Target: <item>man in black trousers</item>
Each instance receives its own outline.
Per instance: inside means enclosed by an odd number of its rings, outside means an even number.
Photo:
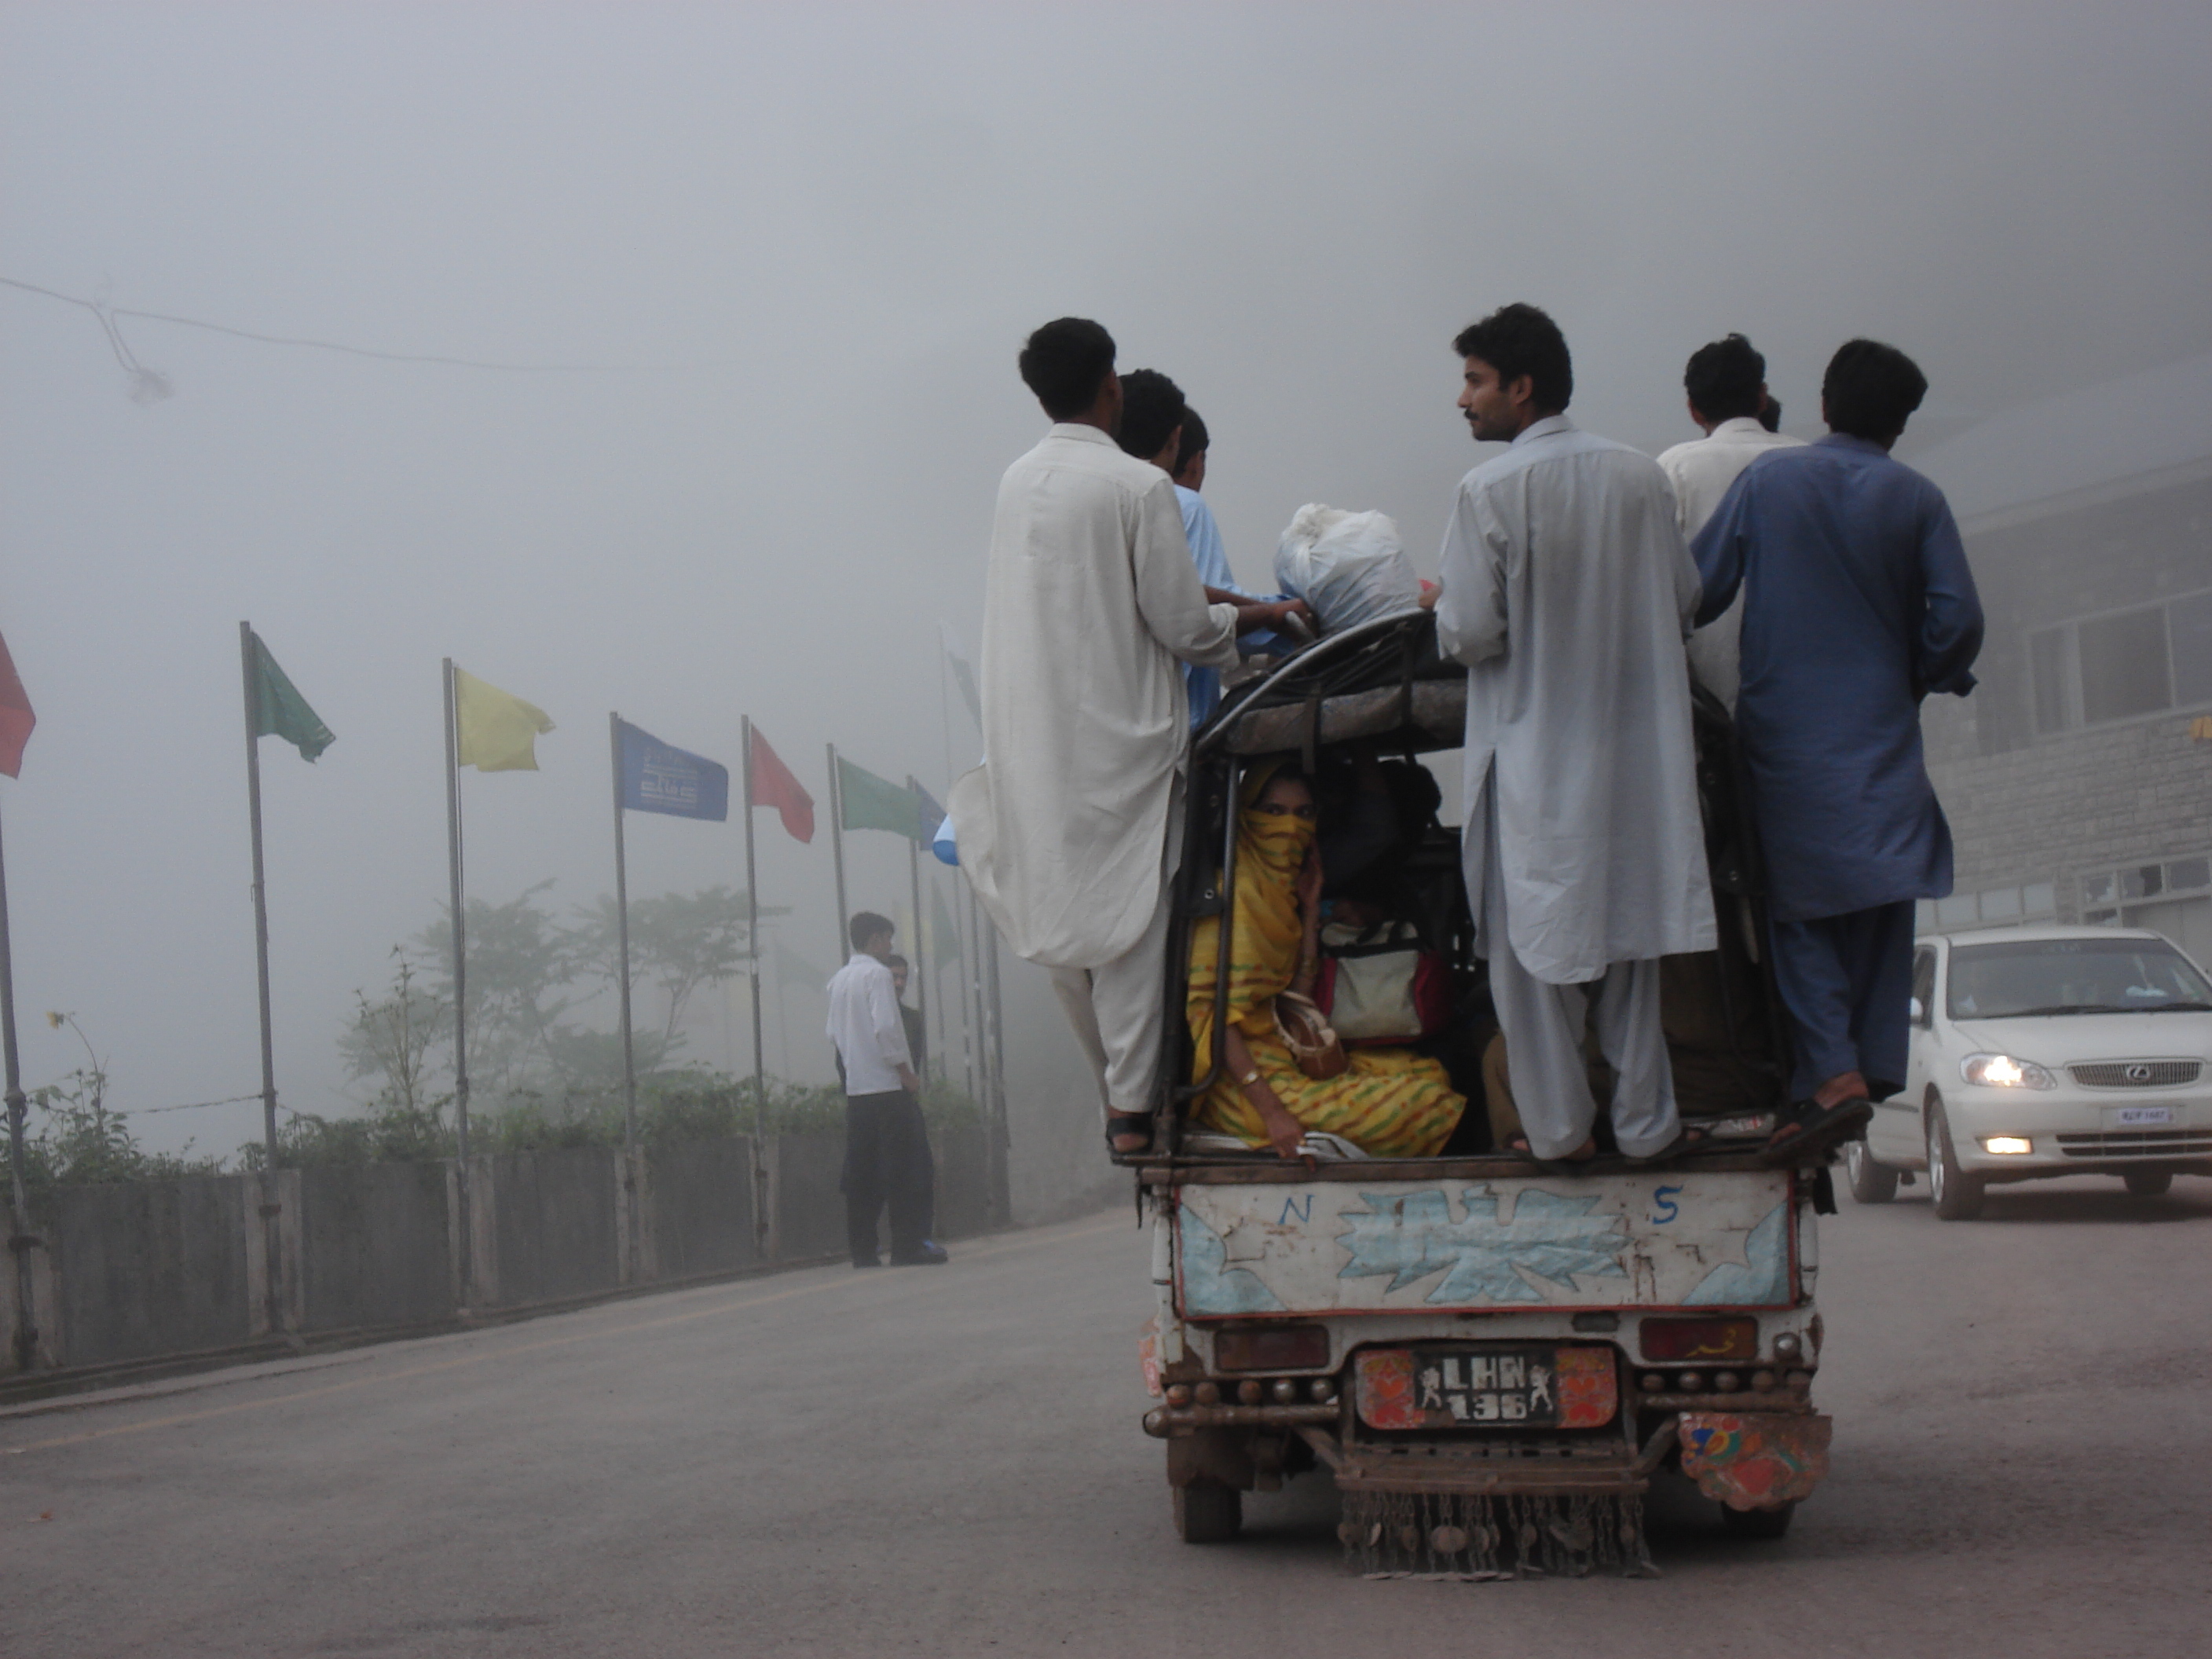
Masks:
[[[847,1141],[841,1187],[846,1197],[848,1239],[855,1267],[879,1266],[877,1241],[878,1218],[889,1207],[892,1265],[932,1265],[945,1262],[948,1254],[927,1237],[933,1224],[934,1168],[918,1100],[919,1085],[890,965],[895,925],[881,915],[864,911],[851,917],[848,932],[855,953],[829,981],[829,1035],[836,1046],[847,1097]]]

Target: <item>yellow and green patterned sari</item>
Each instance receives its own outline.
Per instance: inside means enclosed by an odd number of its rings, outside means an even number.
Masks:
[[[1316,1081],[1301,1073],[1276,1028],[1273,1000],[1292,984],[1303,939],[1297,891],[1297,875],[1316,831],[1312,821],[1259,813],[1253,807],[1276,768],[1266,765],[1249,775],[1241,793],[1226,1016],[1242,1035],[1261,1077],[1303,1127],[1338,1135],[1376,1157],[1425,1157],[1438,1153],[1465,1108],[1440,1062],[1401,1049],[1364,1048],[1349,1049],[1350,1068],[1336,1079]],[[1194,1046],[1194,1083],[1204,1077],[1212,1062],[1220,919],[1206,917],[1194,931],[1187,1006]],[[1225,1068],[1194,1108],[1194,1122],[1234,1134],[1256,1147],[1268,1144],[1261,1120]]]

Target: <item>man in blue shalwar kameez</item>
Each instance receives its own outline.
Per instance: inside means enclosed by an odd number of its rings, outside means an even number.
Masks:
[[[1828,366],[1821,390],[1829,435],[1809,447],[1770,451],[1745,469],[1692,545],[1704,585],[1699,623],[1720,616],[1742,588],[1741,686],[1735,715],[1768,880],[1775,973],[1797,1040],[1793,1097],[1769,1146],[1797,1158],[1852,1134],[1905,1079],[1914,902],[1951,892],[1954,859],[1949,830],[1924,768],[1917,707],[1929,692],[1969,693],[1984,622],[1957,526],[1939,489],[1888,454],[1928,384],[1911,361],[1893,347],[1861,338],[1843,345]]]

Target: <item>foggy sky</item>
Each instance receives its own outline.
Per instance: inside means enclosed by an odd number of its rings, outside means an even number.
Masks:
[[[444,655],[553,714],[539,775],[465,775],[472,895],[499,902],[549,875],[563,905],[611,888],[605,713],[731,763],[748,712],[819,797],[825,740],[877,772],[945,786],[935,655],[940,617],[974,641],[994,484],[1043,424],[1012,364],[1026,330],[1067,312],[1104,320],[1130,367],[1171,373],[1213,428],[1209,493],[1241,576],[1264,588],[1278,532],[1304,501],[1391,512],[1430,574],[1453,483],[1479,457],[1455,413],[1456,328],[1509,299],[1552,309],[1575,349],[1578,421],[1650,451],[1695,434],[1680,409],[1682,359],[1730,328],[1762,346],[1791,429],[1811,434],[1826,354],[1862,331],[1911,351],[1934,385],[1903,453],[2016,404],[2212,348],[2204,283],[2212,203],[2212,15],[2197,7],[1275,6],[586,7],[530,4],[0,8],[0,275],[261,331],[523,363],[635,363],[652,373],[518,374],[372,362],[127,320],[125,334],[177,395],[138,406],[88,313],[0,290],[0,624],[40,716],[20,784],[0,781],[27,1083],[52,1080],[79,1056],[37,1013],[71,1009],[112,1056],[113,1103],[143,1108],[258,1087],[235,623],[249,617],[340,740],[312,768],[271,738],[263,745],[280,1085],[291,1103],[325,1111],[342,1099],[334,1039],[392,943],[434,920],[446,881],[437,662]],[[738,828],[632,817],[632,893],[743,882]],[[799,848],[762,817],[763,897],[799,906],[789,939],[827,966],[832,928],[827,845]],[[228,1151],[256,1131],[256,1107],[138,1120],[150,1143]],[[902,903],[903,852],[881,835],[853,842],[852,902]],[[978,738],[955,704],[954,761],[972,761]]]

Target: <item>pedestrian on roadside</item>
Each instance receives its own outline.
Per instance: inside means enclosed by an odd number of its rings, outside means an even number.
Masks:
[[[903,956],[894,952],[885,959],[892,975],[894,991],[906,1035],[909,1055],[915,1072],[926,1089],[929,1075],[926,1023],[921,1013],[904,1000],[910,979],[910,964]]]
[[[1617,1076],[1609,1116],[1621,1152],[1651,1160],[1684,1152],[1702,1136],[1680,1126],[1660,1015],[1661,957],[1714,949],[1715,927],[1696,788],[1684,641],[1699,590],[1665,476],[1648,456],[1579,430],[1565,413],[1573,391],[1571,353],[1555,322],[1535,307],[1516,303],[1468,327],[1453,343],[1464,366],[1459,406],[1477,441],[1510,444],[1462,481],[1444,543],[1437,633],[1442,652],[1468,666],[1463,865],[1479,952],[1486,957],[1527,1152],[1541,1162],[1584,1163],[1596,1156],[1595,1105],[1582,1048],[1586,1021]]]
[[[888,1208],[892,1265],[933,1265],[945,1262],[949,1254],[928,1237],[933,1226],[934,1167],[918,1098],[920,1085],[889,962],[896,928],[888,918],[865,910],[852,916],[848,931],[855,953],[828,981],[828,1033],[836,1046],[847,1101],[847,1135],[841,1182],[846,1202],[848,1241],[855,1268],[879,1266],[878,1220]]]
[[[1099,1081],[1109,1148],[1127,1156],[1149,1146],[1164,1036],[1170,879],[1179,860],[1182,787],[1188,748],[1188,702],[1178,662],[1225,667],[1237,662],[1238,631],[1277,625],[1296,605],[1212,603],[1194,568],[1172,483],[1160,467],[1124,453],[1114,441],[1123,408],[1112,337],[1094,320],[1064,317],[1036,330],[1019,355],[1019,373],[1053,424],[1036,446],[1006,471],[1000,488],[990,547],[981,656],[984,763],[957,780],[949,799],[962,864],[983,908],[1018,957],[1043,965]]]
[[[1706,435],[1671,447],[1656,458],[1674,491],[1680,526],[1686,538],[1694,537],[1711,516],[1734,481],[1751,462],[1771,449],[1799,446],[1802,441],[1781,434],[1769,421],[1770,412],[1778,422],[1778,406],[1767,392],[1765,359],[1743,334],[1733,333],[1699,348],[1688,360],[1684,378],[1688,414]],[[1697,629],[1687,646],[1692,676],[1733,712],[1738,689],[1741,595],[1735,604],[1711,623]]]
[[[1749,775],[1751,810],[1765,858],[1775,976],[1797,1040],[1794,1097],[1769,1145],[1778,1157],[1801,1158],[1854,1133],[1905,1082],[1915,902],[1948,896],[1954,878],[1952,838],[1924,765],[1918,706],[1929,692],[1969,693],[1984,623],[1958,530],[1942,492],[1889,453],[1928,390],[1925,376],[1901,350],[1866,338],[1840,347],[1825,373],[1820,398],[1829,434],[1813,445],[1768,452],[1741,472],[1693,544],[1704,586],[1700,622],[1721,616],[1743,593],[1737,732]]]

